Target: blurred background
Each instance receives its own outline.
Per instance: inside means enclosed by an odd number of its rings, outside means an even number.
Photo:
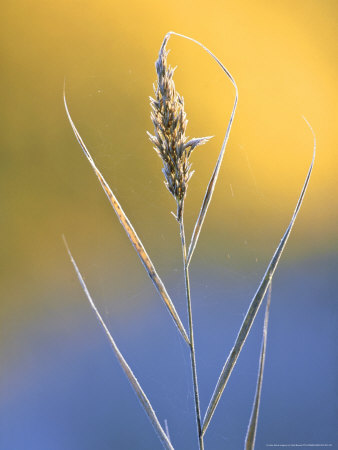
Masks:
[[[312,136],[301,115],[307,118],[316,133],[318,145],[316,162],[305,200],[274,279],[265,374],[256,449],[276,444],[325,444],[337,449],[337,271],[338,267],[337,198],[337,4],[334,0],[235,1],[151,1],[15,0],[2,4],[1,25],[1,217],[1,313],[0,450],[59,450],[158,449],[162,447],[129,385],[79,285],[60,237],[64,233],[89,289],[120,348],[150,398],[162,424],[166,418],[175,449],[196,449],[189,355],[73,135],[61,100],[64,78],[70,112],[93,157],[133,223],[186,324],[186,313],[178,226],[171,214],[176,205],[164,186],[160,163],[145,133],[151,130],[149,99],[155,79],[154,64],[164,35],[171,29],[199,40],[214,52],[232,73],[239,87],[239,104],[215,194],[190,268],[202,410],[206,408],[222,366],[233,343],[249,302],[291,217],[312,157]],[[192,160],[195,172],[190,184],[184,213],[189,237],[222,142],[234,99],[234,88],[211,58],[194,44],[173,36],[168,43],[170,64],[176,66],[175,85],[185,99],[189,137],[214,136],[210,143],[195,150]],[[264,310],[259,315],[206,435],[206,450],[242,448],[254,395]]]

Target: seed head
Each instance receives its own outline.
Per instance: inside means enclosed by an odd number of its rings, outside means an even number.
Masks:
[[[158,59],[155,64],[158,79],[157,84],[154,88],[155,98],[150,97],[151,111],[151,118],[154,125],[154,135],[148,133],[155,150],[162,160],[164,166],[162,170],[165,177],[165,184],[169,191],[175,198],[177,205],[177,220],[180,222],[182,214],[184,201],[189,180],[193,173],[189,162],[189,158],[194,148],[208,141],[209,137],[200,138],[196,138],[188,140],[185,135],[187,124],[186,114],[184,110],[184,100],[175,89],[175,85],[173,79],[174,69],[167,65],[167,58],[168,52],[165,47],[170,36],[166,36],[161,47]]]

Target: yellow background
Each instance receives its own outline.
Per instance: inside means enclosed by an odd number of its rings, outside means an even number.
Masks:
[[[88,256],[94,252],[115,261],[114,248],[125,249],[127,244],[86,163],[68,125],[62,103],[62,85],[65,77],[70,112],[93,156],[144,239],[153,252],[171,250],[159,238],[161,228],[172,220],[167,211],[175,208],[162,183],[161,165],[147,139],[146,130],[152,131],[148,100],[155,79],[154,62],[164,34],[172,30],[194,37],[210,48],[223,62],[235,78],[239,88],[239,105],[215,196],[201,241],[202,248],[208,234],[214,241],[209,253],[224,251],[241,264],[244,239],[254,246],[252,252],[260,255],[270,237],[276,244],[289,219],[311,159],[312,137],[301,117],[305,116],[312,125],[318,140],[317,159],[305,203],[300,215],[292,244],[295,258],[313,258],[315,254],[335,251],[337,247],[337,202],[336,171],[337,167],[336,8],[334,1],[232,2],[174,2],[40,1],[13,1],[6,4],[2,18],[2,117],[1,126],[3,231],[2,257],[6,304],[18,294],[18,279],[27,284],[53,283],[64,263],[60,238],[62,232]],[[186,212],[191,227],[222,141],[234,96],[233,87],[209,56],[189,42],[174,37],[169,41],[171,65],[178,65],[175,78],[178,91],[184,96],[189,121],[188,132],[190,136],[215,135],[211,143],[196,150],[192,160],[196,171],[190,184]],[[23,289],[16,300],[26,304]],[[226,251],[235,239],[238,245]]]

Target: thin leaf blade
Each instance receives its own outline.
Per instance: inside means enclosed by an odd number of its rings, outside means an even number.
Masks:
[[[231,74],[217,57],[206,47],[201,43],[194,39],[184,35],[171,31],[167,35],[175,35],[191,41],[203,48],[217,63],[225,73],[232,83],[235,88],[236,93],[232,112],[227,127],[223,143],[215,166],[207,187],[200,211],[195,224],[189,247],[187,259],[187,264],[189,265],[194,251],[197,244],[207,211],[210,204],[222,162],[226,147],[229,137],[238,101],[238,89],[235,81]]]
[[[146,251],[141,241],[128,218],[124,212],[120,204],[101,173],[96,166],[78,131],[75,126],[69,112],[64,91],[64,104],[68,119],[76,138],[96,175],[114,210],[129,239],[145,268],[156,289],[160,295],[164,302],[178,329],[188,345],[190,345],[189,338],[173,303],[149,256]]]
[[[140,385],[137,379],[117,346],[97,308],[89,292],[83,278],[73,257],[64,236],[63,235],[63,240],[72,264],[74,268],[82,288],[96,316],[104,330],[109,340],[115,354],[122,368],[134,390],[138,398],[150,421],[158,435],[164,448],[168,450],[174,450],[174,449],[167,435],[163,429],[149,400]]]
[[[292,229],[303,200],[306,191],[313,167],[316,150],[316,139],[312,129],[305,117],[304,119],[312,132],[314,140],[313,157],[300,195],[297,204],[290,222],[270,262],[258,288],[252,300],[241,327],[235,342],[223,367],[205,415],[202,431],[204,435],[216,408],[241,351],[264,297],[275,271]]]
[[[264,321],[263,329],[263,333],[260,357],[259,366],[255,396],[245,442],[245,450],[254,450],[256,437],[257,428],[261,394],[262,387],[266,353],[269,313],[271,301],[271,296],[272,282],[270,282],[268,290],[268,295],[266,305]]]
[[[164,420],[165,426],[165,432],[167,436],[169,441],[171,442],[170,436],[168,423],[167,419]]]

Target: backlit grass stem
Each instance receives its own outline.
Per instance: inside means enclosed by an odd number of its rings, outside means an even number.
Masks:
[[[191,366],[192,372],[194,394],[195,410],[196,419],[198,435],[199,445],[200,450],[204,450],[204,444],[203,439],[201,417],[200,408],[199,391],[197,375],[196,356],[194,338],[193,323],[190,286],[189,269],[187,262],[187,254],[185,234],[183,214],[183,209],[182,213],[179,224],[180,224],[180,232],[182,248],[185,283],[187,306],[188,313],[190,349]]]

